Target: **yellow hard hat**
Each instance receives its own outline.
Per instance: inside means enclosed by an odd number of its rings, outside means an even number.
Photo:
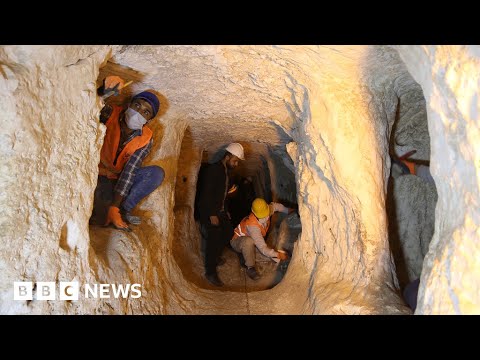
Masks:
[[[255,215],[258,219],[264,218],[270,215],[270,210],[268,205],[264,199],[260,198],[257,198],[253,201],[251,210]]]

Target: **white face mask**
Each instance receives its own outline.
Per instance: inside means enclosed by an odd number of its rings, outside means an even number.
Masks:
[[[126,111],[125,114],[125,121],[129,129],[133,130],[137,130],[142,129],[143,125],[145,125],[147,121],[143,116],[136,111],[129,107]]]

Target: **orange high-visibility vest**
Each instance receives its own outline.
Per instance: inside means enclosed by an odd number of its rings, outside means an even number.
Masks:
[[[153,133],[147,126],[143,126],[142,135],[134,137],[122,150],[115,160],[120,141],[121,133],[119,118],[123,108],[119,106],[113,105],[113,109],[112,113],[105,124],[107,128],[100,156],[99,171],[99,175],[105,176],[111,179],[117,179],[131,155],[137,150],[148,144],[152,137]]]
[[[270,217],[269,217],[265,226],[265,227],[259,222],[256,216],[255,216],[252,211],[249,216],[245,217],[235,229],[234,232],[232,239],[234,239],[241,236],[249,236],[247,229],[247,226],[257,226],[260,230],[263,237],[265,238],[267,232],[270,224]]]

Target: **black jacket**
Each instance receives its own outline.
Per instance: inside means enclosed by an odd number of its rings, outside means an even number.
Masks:
[[[221,161],[207,166],[202,175],[200,190],[198,207],[199,217],[202,222],[209,222],[209,216],[219,216],[223,204],[226,188],[226,179],[225,168]]]

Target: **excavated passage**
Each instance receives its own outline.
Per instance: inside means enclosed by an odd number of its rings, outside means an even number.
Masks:
[[[221,288],[212,286],[204,277],[204,253],[206,234],[202,236],[201,225],[195,215],[195,209],[198,213],[197,194],[201,189],[199,178],[203,179],[201,169],[206,166],[207,161],[201,162],[202,158],[208,161],[208,155],[199,152],[195,145],[191,130],[187,128],[182,143],[178,164],[175,194],[175,232],[173,246],[173,254],[185,278],[199,287],[214,290],[241,292],[249,292],[270,289],[279,283],[286,272],[290,260],[277,264],[256,250],[256,269],[262,277],[258,280],[252,280],[246,274],[245,269],[241,267],[239,254],[229,246],[225,247],[222,256],[225,261],[217,270],[220,277],[225,285]],[[267,160],[262,156],[260,161],[255,161],[256,155],[250,151],[246,153],[246,161],[233,171],[230,175],[230,186],[234,185],[237,190],[227,195],[226,202],[232,217],[231,222],[234,228],[242,218],[250,213],[251,203],[258,193],[268,201],[272,200],[273,194],[277,198],[281,195],[290,199],[296,199],[295,187],[285,188],[287,184],[294,183],[294,177],[291,171],[281,166],[279,161],[271,161],[271,166],[276,167],[277,178],[271,177]],[[298,214],[292,214],[288,215],[276,213],[272,218],[270,229],[266,242],[269,247],[286,250],[292,255],[294,244],[301,230],[300,220]],[[274,182],[279,181],[281,176],[281,185],[274,185],[273,188],[281,187],[281,193],[272,194],[270,180]],[[287,206],[295,206],[290,201],[282,201]],[[248,149],[255,148],[245,142],[244,147]],[[250,159],[259,166],[248,164]]]
[[[397,276],[386,208],[390,162],[389,145],[397,109],[405,109],[403,119],[414,121],[396,134],[397,156],[416,148],[418,160],[429,160],[437,194],[433,237],[428,244],[431,223],[416,241],[417,255],[408,259],[407,279],[421,275],[416,314],[471,314],[479,312],[478,254],[480,146],[478,89],[480,69],[479,46],[33,46],[0,46],[0,103],[2,132],[0,138],[0,275],[0,314],[411,314],[401,296],[401,286],[406,280]],[[188,278],[201,275],[201,241],[194,213],[197,176],[202,162],[211,162],[222,147],[231,142],[244,143],[248,159],[238,180],[251,177],[256,196],[271,200],[297,202],[302,225],[291,217],[272,228],[272,246],[293,246],[293,256],[280,283],[267,291],[218,291]],[[154,146],[143,164],[161,166],[165,172],[164,182],[135,208],[134,213],[145,220],[130,233],[88,225],[98,173],[99,156],[106,129],[97,119],[102,105],[96,92],[97,80],[112,73],[133,81],[127,95],[154,88],[161,95],[162,113],[152,123]],[[94,284],[141,284],[141,297],[83,298],[74,301],[37,299],[38,285],[31,299],[14,300],[14,282],[40,282]],[[414,136],[420,120],[430,133],[429,143]],[[397,183],[402,193],[410,193],[410,174]],[[428,118],[416,109],[423,91]],[[399,235],[415,238],[417,234],[406,223]],[[238,269],[235,255],[226,250],[227,265]],[[433,207],[415,213],[415,219],[433,213]],[[297,241],[278,244],[291,236]],[[416,197],[432,200],[435,196]]]
[[[416,83],[410,82],[410,86],[404,87],[398,93],[398,99],[396,112],[390,140],[389,151],[391,163],[391,172],[388,180],[386,205],[389,225],[389,243],[395,263],[396,272],[402,294],[406,285],[420,278],[424,259],[433,236],[435,220],[435,207],[437,200],[437,193],[435,183],[430,172],[430,140],[425,99],[421,87]]]

